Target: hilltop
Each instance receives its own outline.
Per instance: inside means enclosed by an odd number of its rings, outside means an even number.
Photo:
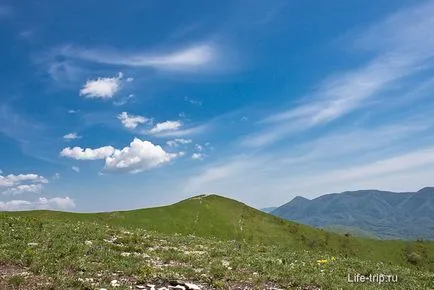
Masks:
[[[115,276],[122,286],[152,283],[162,285],[173,279],[192,281],[204,289],[235,289],[239,286],[263,289],[275,287],[291,289],[302,289],[306,287],[327,289],[340,285],[345,288],[347,273],[375,273],[380,271],[399,274],[403,282],[397,289],[409,289],[409,285],[417,285],[425,288],[432,283],[432,272],[434,268],[434,244],[426,242],[380,241],[335,234],[288,221],[262,212],[237,201],[214,195],[194,197],[168,206],[136,210],[89,214],[48,211],[9,212],[0,214],[1,247],[0,260],[0,272],[5,278],[1,278],[0,285],[20,284],[30,289],[28,281],[40,280],[46,283],[59,283],[65,287],[75,287],[79,289],[94,289],[96,285],[109,287]],[[19,271],[30,273],[26,281]],[[413,277],[418,277],[417,283]]]
[[[364,190],[330,194],[327,194],[311,200],[298,196],[288,203],[272,211],[271,214],[289,220],[316,227],[340,231],[346,231],[357,235],[387,239],[404,239],[408,240],[423,239],[434,239],[434,187],[428,187],[415,192],[399,193],[375,190]]]

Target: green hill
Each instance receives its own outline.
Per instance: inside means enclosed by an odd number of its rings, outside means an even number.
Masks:
[[[210,195],[191,198],[169,206],[154,208],[92,214],[49,211],[5,212],[0,214],[1,234],[0,263],[14,263],[35,267],[43,272],[52,269],[53,274],[63,270],[64,264],[47,266],[47,256],[56,255],[55,245],[59,246],[60,256],[64,258],[73,257],[83,249],[74,247],[74,244],[83,244],[85,240],[96,240],[100,242],[114,233],[132,231],[134,239],[129,237],[121,239],[129,251],[142,253],[152,246],[142,240],[143,231],[159,237],[157,240],[171,241],[181,247],[192,243],[192,238],[201,243],[210,243],[227,250],[217,251],[209,257],[214,259],[223,256],[230,260],[239,255],[247,255],[242,258],[250,261],[249,266],[255,268],[266,282],[276,282],[294,285],[310,284],[321,285],[323,278],[308,278],[312,269],[301,269],[300,277],[296,279],[293,272],[291,277],[280,277],[284,272],[274,272],[281,266],[283,271],[289,271],[288,264],[294,261],[307,260],[303,263],[316,266],[316,260],[334,256],[339,258],[345,266],[333,275],[341,275],[345,280],[350,263],[355,263],[352,268],[360,271],[373,273],[381,271],[381,267],[398,267],[394,270],[405,274],[409,280],[412,274],[422,276],[434,271],[434,243],[420,241],[409,242],[399,241],[384,241],[341,235],[287,221],[252,208],[242,203],[215,195]],[[51,247],[44,250],[45,260],[26,245],[35,242],[42,245],[47,244]],[[226,273],[220,273],[212,284],[225,283]],[[278,259],[285,262],[282,266],[270,264],[267,259]],[[17,250],[30,251],[31,259],[19,252]],[[139,271],[135,264],[129,268]],[[104,250],[100,246],[94,254]],[[107,252],[99,253],[107,259]],[[83,257],[79,261],[87,265]],[[210,266],[210,271],[218,271]],[[75,269],[76,264],[68,265]],[[106,262],[108,267],[113,262]],[[203,279],[195,276],[196,280]]]

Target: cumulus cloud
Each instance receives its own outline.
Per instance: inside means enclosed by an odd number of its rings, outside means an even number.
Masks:
[[[0,175],[0,187],[10,187],[23,182],[38,183],[48,183],[48,181],[45,177],[37,175],[38,174],[22,174],[16,175],[10,174],[6,176],[4,176]]]
[[[78,136],[77,133],[69,133],[63,136],[64,141],[65,140],[72,140],[81,138],[81,136]]]
[[[117,93],[121,87],[121,82],[123,75],[121,72],[117,77],[111,77],[99,78],[95,80],[88,80],[80,91],[80,96],[83,96],[87,98],[94,98],[109,99],[113,97]]]
[[[149,121],[149,119],[142,116],[133,115],[129,115],[127,112],[123,112],[116,117],[121,121],[125,128],[131,129],[135,129],[138,125],[143,124],[144,124]]]
[[[116,149],[111,146],[106,146],[95,149],[91,149],[89,148],[83,149],[79,147],[70,148],[66,148],[61,151],[62,156],[80,160],[91,160],[104,159],[105,161],[104,172],[127,172],[136,173],[153,168],[161,164],[167,163],[179,155],[174,153],[169,153],[163,150],[161,146],[152,143],[148,141],[143,141],[137,138],[135,138],[128,146],[121,149]]]
[[[41,184],[21,184],[23,185],[18,185],[14,187],[11,187],[2,192],[2,194],[7,195],[17,195],[25,193],[33,193],[37,194],[41,193],[43,189],[43,185]]]
[[[191,139],[175,138],[177,139],[167,141],[166,144],[171,147],[177,147],[182,144],[183,145],[191,143],[192,141]]]
[[[177,156],[177,154],[167,153],[159,146],[147,141],[143,141],[137,138],[135,138],[129,145],[121,150],[117,150],[110,156],[105,159],[105,171],[112,172],[126,172],[137,173],[157,166],[164,163],[168,162]]]
[[[68,147],[63,149],[60,153],[61,156],[70,158],[78,160],[92,160],[103,159],[113,154],[115,150],[115,148],[111,146],[104,146],[96,149],[92,149],[88,148],[84,149],[80,147],[76,147],[72,148]]]
[[[150,130],[149,129],[149,133],[154,134],[156,134],[169,131],[175,131],[179,129],[182,125],[180,121],[164,121],[166,122],[158,123]]]
[[[74,200],[68,197],[55,197],[51,198],[41,197],[34,201],[24,200],[20,200],[0,201],[0,211],[12,211],[25,210],[46,209],[59,209],[63,210],[73,208],[76,206]]]

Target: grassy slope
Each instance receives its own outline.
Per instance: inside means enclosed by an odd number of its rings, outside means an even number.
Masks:
[[[268,244],[278,245],[284,248],[299,249],[313,249],[333,254],[340,254],[349,257],[356,257],[373,261],[381,261],[398,265],[413,266],[409,264],[407,254],[415,251],[419,256],[418,267],[434,271],[434,243],[424,242],[382,241],[364,238],[348,237],[286,221],[249,207],[239,202],[215,195],[211,195],[201,198],[191,198],[169,206],[155,208],[107,213],[85,214],[45,211],[36,211],[8,213],[8,215],[56,219],[75,221],[85,221],[102,222],[114,226],[120,226],[131,229],[140,228],[170,234],[178,233],[183,234],[192,234],[203,237],[213,237],[226,240],[243,240],[254,243],[258,242]]]

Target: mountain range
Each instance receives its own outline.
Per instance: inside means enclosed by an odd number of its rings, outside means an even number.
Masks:
[[[394,192],[375,190],[368,190],[350,191],[339,193],[327,194],[311,200],[298,196],[289,202],[271,211],[271,214],[285,219],[320,228],[353,234],[360,236],[374,237],[382,239],[421,239],[434,240],[434,187],[427,187],[415,192]]]

